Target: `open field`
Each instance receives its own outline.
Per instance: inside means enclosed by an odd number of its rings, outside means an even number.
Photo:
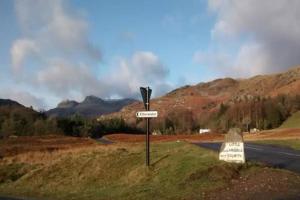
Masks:
[[[280,140],[263,140],[255,141],[255,143],[262,144],[269,144],[279,146],[291,148],[296,150],[300,150],[300,138],[298,139],[294,139],[290,140],[292,139]]]
[[[300,128],[290,128],[288,129],[276,129],[264,131],[261,131],[257,133],[244,133],[244,140],[246,141],[253,142],[261,144],[272,144],[278,146],[287,147],[292,148],[296,150],[300,150]],[[215,134],[207,133],[209,134],[195,135],[150,135],[151,142],[157,142],[176,141],[199,142],[224,142],[224,134]],[[121,133],[115,134],[104,136],[108,139],[112,141],[129,143],[144,142],[145,140],[145,135],[122,134]]]
[[[153,142],[158,142],[177,141],[177,140],[184,141],[190,141],[188,142],[197,141],[203,141],[207,142],[218,141],[223,141],[224,137],[224,134],[212,134],[192,135],[187,135],[181,134],[183,135],[177,134],[179,135],[150,135],[150,140]],[[141,135],[127,134],[118,133],[120,134],[113,134],[105,136],[108,139],[113,141],[124,142],[144,142],[145,140],[145,134]]]
[[[287,128],[285,129],[278,129],[266,130],[255,133],[248,133],[244,134],[244,140],[248,141],[257,140],[276,140],[295,139],[300,139],[300,128]]]
[[[28,148],[23,151],[14,151],[10,154],[8,149],[0,161],[0,196],[13,196],[43,199],[174,199],[223,199],[227,197],[231,199],[259,199],[288,198],[298,198],[300,194],[300,176],[284,170],[271,169],[258,164],[251,164],[241,165],[229,164],[219,161],[216,153],[185,142],[164,142],[158,141],[151,144],[151,165],[148,170],[145,166],[144,143],[118,143],[107,145],[103,145],[89,139],[60,137],[45,138],[32,138],[34,148],[30,149],[30,138],[16,138],[13,143],[9,141],[1,141],[0,145],[1,149],[9,144],[20,145],[24,140],[28,141]],[[56,149],[47,148],[56,144]],[[261,178],[257,182],[257,176]]]
[[[245,141],[268,140],[281,140],[296,139],[300,139],[300,128],[290,128],[288,129],[275,129],[271,130],[261,131],[257,133],[244,133],[244,139]],[[174,141],[181,140],[179,141],[198,142],[222,142],[224,139],[224,134],[210,133],[205,134],[188,134],[166,135],[150,135],[150,140],[153,142],[159,142]],[[119,134],[113,134],[105,136],[107,139],[118,142],[145,142],[145,134],[141,135],[129,134],[117,133]]]
[[[24,153],[31,152],[29,153],[35,152],[39,152],[39,153],[43,152],[50,153],[54,151],[72,149],[83,147],[92,146],[98,144],[94,140],[86,138],[67,137],[63,136],[58,136],[52,135],[54,136],[30,136],[14,137],[4,140],[0,140],[0,158],[5,157],[12,156]]]

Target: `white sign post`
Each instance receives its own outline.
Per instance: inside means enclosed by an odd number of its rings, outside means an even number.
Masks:
[[[229,133],[226,134],[225,138],[225,142],[222,144],[219,155],[219,160],[223,160],[227,162],[241,163],[245,163],[245,159],[244,146],[243,138],[239,129],[233,128],[234,129],[230,129]]]
[[[140,111],[136,113],[136,117],[141,118],[156,118],[158,116],[158,112],[156,111]]]

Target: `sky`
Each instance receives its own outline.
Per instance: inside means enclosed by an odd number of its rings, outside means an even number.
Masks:
[[[118,98],[140,98],[139,87],[150,86],[153,90],[153,96],[157,97],[178,87],[195,84],[223,77],[244,78],[260,74],[280,72],[300,64],[300,1],[295,0],[150,0],[6,0],[0,0],[0,98],[9,98],[36,109],[47,109],[55,107],[60,101],[68,99],[82,101],[86,95],[94,95],[105,99]]]

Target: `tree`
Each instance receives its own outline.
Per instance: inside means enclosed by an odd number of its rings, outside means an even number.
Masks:
[[[12,135],[16,135],[16,134],[13,123],[12,122],[10,119],[6,119],[2,124],[1,131],[0,130],[1,136],[1,137],[6,138],[7,138]]]

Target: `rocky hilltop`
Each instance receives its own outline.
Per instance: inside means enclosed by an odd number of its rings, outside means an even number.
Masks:
[[[63,101],[57,105],[57,107],[46,112],[47,116],[62,117],[68,117],[73,115],[76,114],[86,117],[92,117],[119,111],[125,106],[138,101],[131,99],[122,99],[104,100],[98,97],[94,96],[87,96],[81,103],[71,100],[67,100]]]
[[[159,118],[153,120],[155,121],[162,121],[168,116],[173,116],[178,114],[176,113],[188,112],[192,113],[193,118],[196,119],[200,116],[206,116],[219,110],[221,104],[233,104],[238,101],[241,101],[258,97],[275,97],[281,94],[292,95],[300,94],[300,66],[299,66],[282,73],[267,75],[260,75],[246,79],[221,78],[209,82],[196,84],[191,86],[188,85],[174,90],[161,97],[157,98],[151,100],[151,110],[157,110],[159,113]],[[137,111],[144,110],[144,105],[140,102],[136,102],[127,106],[126,106],[119,112],[108,115],[107,117],[123,117],[128,122],[132,124],[138,123],[135,114]]]

